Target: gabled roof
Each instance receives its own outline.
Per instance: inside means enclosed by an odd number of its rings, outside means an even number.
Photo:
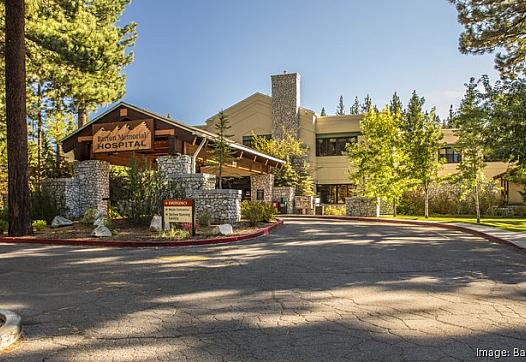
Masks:
[[[133,105],[125,102],[120,102],[99,115],[82,127],[78,129],[60,141],[62,143],[78,134],[88,127],[95,123],[100,119],[109,113],[122,106],[126,107],[145,114],[146,115],[168,124],[182,129],[190,133],[195,136],[213,141],[219,138],[217,134],[192,126],[185,124],[181,122],[158,114]],[[279,159],[260,152],[231,140],[227,140],[230,146],[235,149],[268,159],[277,163],[285,164],[285,161]]]

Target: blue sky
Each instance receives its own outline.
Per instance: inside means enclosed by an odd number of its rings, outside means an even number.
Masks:
[[[134,49],[136,61],[125,69],[128,76],[126,101],[192,124],[201,124],[210,116],[257,91],[270,95],[270,75],[287,71],[300,73],[302,77],[301,105],[319,112],[324,105],[328,113],[334,113],[340,95],[344,96],[347,109],[357,95],[361,99],[369,93],[377,105],[384,105],[396,90],[406,105],[413,89],[426,98],[426,107],[436,105],[440,115],[446,115],[450,104],[458,104],[469,77],[487,74],[496,79],[492,55],[477,56],[459,54],[458,37],[462,29],[456,19],[456,9],[445,0],[189,0],[135,0],[125,11],[122,22],[134,21],[138,23],[138,38]]]

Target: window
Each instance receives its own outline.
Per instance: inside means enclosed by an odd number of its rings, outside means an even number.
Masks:
[[[454,147],[444,147],[439,150],[439,157],[441,157],[445,159],[447,164],[448,163],[459,163],[461,160],[461,155],[452,148]]]
[[[264,200],[264,190],[260,189],[257,190],[256,198],[259,202],[260,201]]]
[[[242,144],[248,147],[252,147],[252,144],[254,136],[250,135],[252,136],[243,136],[242,138]],[[269,134],[265,134],[263,135],[257,135],[257,136],[266,138],[267,139],[271,139],[273,135]]]
[[[357,142],[357,134],[325,135],[321,134],[317,135],[316,142],[316,156],[340,156],[344,155],[347,143]]]
[[[317,191],[320,196],[321,203],[330,204],[341,204],[345,203],[345,198],[353,195],[354,185],[350,184],[333,184],[329,185],[317,185]]]

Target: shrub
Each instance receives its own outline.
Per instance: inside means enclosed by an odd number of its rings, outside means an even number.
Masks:
[[[34,231],[39,231],[45,229],[47,226],[47,224],[45,220],[33,220],[32,223],[32,227]]]
[[[186,230],[180,229],[172,228],[169,230],[165,231],[161,231],[158,236],[159,239],[177,240],[181,240],[188,239],[190,236],[190,232]]]
[[[85,210],[84,214],[80,220],[81,223],[87,225],[93,225],[97,212],[97,210],[90,208],[89,208]]]
[[[32,192],[31,198],[32,206],[32,220],[45,220],[49,225],[54,217],[61,214],[64,210],[60,207],[60,203],[55,196],[44,190]]]
[[[446,182],[436,183],[431,185],[429,193],[429,210],[431,214],[454,215],[471,215],[475,214],[474,192],[464,194],[458,185]],[[405,192],[398,206],[398,210],[400,214],[413,215],[422,215],[424,212],[424,192],[420,189]],[[495,206],[499,204],[499,190],[493,183],[487,182],[482,185],[480,192],[480,207],[482,215],[488,215]]]
[[[5,220],[0,219],[0,234],[1,234],[8,231],[8,222]]]
[[[241,209],[242,216],[249,221],[250,225],[254,226],[261,222],[269,222],[273,220],[275,216],[275,210],[271,203],[252,201],[246,200],[242,202]]]
[[[201,227],[207,227],[211,225],[211,217],[209,213],[208,212],[204,212],[200,214],[199,214],[197,222]]]
[[[346,210],[345,205],[328,205],[324,207],[323,212],[324,215],[341,216],[345,216],[346,214]]]
[[[169,198],[185,198],[185,193],[178,183],[168,181],[156,170],[152,169],[146,160],[139,160],[132,158],[131,164],[124,176],[119,176],[119,184],[122,189],[119,193],[119,199],[115,198],[112,201],[114,205],[117,205],[122,215],[128,219],[132,224],[139,225],[149,225],[153,215],[162,214],[162,200]]]

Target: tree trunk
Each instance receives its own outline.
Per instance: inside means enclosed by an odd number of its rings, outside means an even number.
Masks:
[[[6,106],[8,161],[8,201],[9,235],[14,236],[30,235],[32,231],[31,220],[31,203],[28,179],[28,151],[26,113],[26,79],[25,56],[25,6],[23,0],[5,0],[5,36],[6,40],[5,53]]]
[[[62,172],[61,168],[62,162],[62,157],[61,146],[57,141],[56,148],[56,158],[55,162],[56,172],[56,177],[62,177]]]
[[[427,185],[425,188],[424,186],[425,198],[425,203],[424,208],[425,206],[424,215],[426,219],[429,218],[429,191]]]
[[[40,183],[42,174],[42,162],[43,130],[42,107],[42,93],[40,81],[37,87],[37,112],[38,110],[37,117],[37,170],[36,175],[37,187],[40,187]]]
[[[397,217],[397,204],[396,200],[393,200],[393,216],[396,217]]]
[[[78,119],[77,124],[78,122],[78,128],[80,128],[84,126],[87,122],[88,117],[87,116],[87,112],[86,107],[84,104],[80,104],[78,108]]]
[[[380,197],[377,197],[376,204],[376,217],[380,217],[381,209],[381,202]]]
[[[475,197],[476,215],[477,223],[480,223],[480,218],[481,220],[480,213],[480,208],[479,191],[480,187],[478,179],[476,182],[475,191]]]
[[[218,175],[219,179],[218,188],[221,189],[222,189],[222,164],[219,164],[219,173]]]

